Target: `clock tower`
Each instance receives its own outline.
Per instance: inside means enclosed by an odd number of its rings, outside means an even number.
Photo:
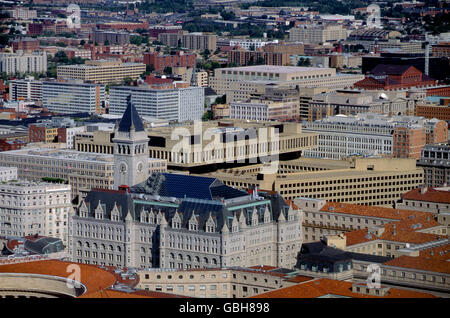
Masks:
[[[115,128],[113,141],[114,145],[114,189],[118,189],[121,185],[133,186],[147,180],[149,176],[149,160],[148,143],[149,139],[144,127],[143,123],[135,107],[131,101],[131,95],[127,96],[127,107],[122,118]]]

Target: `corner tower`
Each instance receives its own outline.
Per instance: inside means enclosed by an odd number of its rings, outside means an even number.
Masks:
[[[144,128],[143,122],[131,100],[131,95],[127,96],[127,107],[120,122],[116,126],[113,140],[114,146],[114,190],[123,185],[132,186],[148,179],[149,173],[149,160],[148,143],[149,139],[147,133]]]

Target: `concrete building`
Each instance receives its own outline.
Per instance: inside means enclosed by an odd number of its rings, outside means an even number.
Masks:
[[[4,182],[13,180],[17,180],[18,177],[17,172],[17,167],[0,167],[0,181]]]
[[[139,281],[137,288],[150,291],[161,291],[189,297],[204,298],[244,298],[254,296],[261,293],[273,291],[283,287],[296,285],[300,281],[307,281],[313,278],[303,277],[292,277],[294,270],[290,271],[285,268],[279,268],[270,266],[258,267],[254,267],[246,268],[242,267],[211,269],[188,269],[184,270],[174,269],[147,269],[138,271]]]
[[[421,187],[421,188],[414,189],[402,195],[401,201],[397,204],[398,208],[420,211],[430,212],[434,214],[435,216],[441,214],[446,214],[450,213],[450,192],[448,187],[436,188]]]
[[[121,83],[126,78],[130,78],[134,80],[140,77],[141,74],[145,72],[146,68],[145,63],[124,63],[119,60],[92,60],[90,61],[86,61],[84,65],[62,65],[57,67],[57,77],[63,79],[78,79],[95,83],[104,84]]]
[[[37,10],[31,10],[27,8],[16,7],[15,9],[9,10],[8,11],[11,16],[11,18],[22,20],[29,20],[35,18],[37,18]]]
[[[425,186],[430,187],[435,187],[444,186],[450,185],[450,145],[447,143],[443,143],[439,144],[432,144],[426,145],[423,149],[420,157],[417,163],[417,165],[423,169],[424,171]]]
[[[360,205],[336,202],[328,202],[322,199],[313,199],[301,197],[294,200],[304,214],[303,216],[304,242],[313,242],[331,236],[338,236],[329,241],[328,245],[332,244],[339,248],[354,252],[391,257],[401,256],[400,248],[405,248],[407,243],[423,244],[418,240],[435,241],[439,235],[447,236],[446,226],[438,223],[429,213],[403,206],[399,208],[369,207]],[[368,239],[374,248],[373,249],[363,248],[355,243],[361,232],[372,233],[372,240]],[[396,249],[386,245],[390,243],[399,245]],[[412,222],[422,225],[419,227],[411,227]],[[401,231],[409,231],[404,233],[400,236]],[[395,229],[399,234],[396,236]],[[413,240],[416,234],[416,241]]]
[[[261,193],[252,195],[226,186],[216,179],[178,174],[154,174],[146,181],[133,187],[128,191],[92,190],[83,200],[71,218],[70,247],[71,258],[77,262],[94,264],[143,268],[155,267],[177,269],[220,268],[226,266],[252,266],[263,264],[291,268],[294,264],[297,251],[301,243],[301,222],[299,211],[293,206],[288,204],[275,194]]]
[[[105,86],[100,84],[95,84],[85,83],[81,80],[69,80],[63,81],[60,80],[56,81],[44,81],[42,87],[42,94],[43,106],[52,112],[66,114],[85,112],[93,114],[100,114],[105,113]]]
[[[304,152],[304,157],[309,157],[327,159],[342,159],[354,155],[370,156],[375,155],[385,155],[400,158],[413,158],[417,159],[428,140],[436,138],[442,142],[448,140],[447,124],[441,120],[437,122],[414,116],[390,116],[371,113],[359,113],[354,116],[336,115],[311,122],[303,121],[303,131],[318,133],[319,139],[318,147]],[[419,134],[419,140],[409,138],[410,134]]]
[[[424,96],[416,97],[407,97],[407,91],[396,92],[384,91],[370,91],[348,90],[339,90],[315,95],[309,102],[309,111],[308,120],[313,121],[321,119],[327,116],[344,115],[355,115],[359,113],[367,113],[367,112],[379,114],[394,115],[413,115],[416,102],[416,98],[425,98]]]
[[[22,73],[42,73],[47,71],[47,53],[45,52],[36,51],[31,53],[26,53],[22,51],[18,51],[14,53],[8,53],[4,52],[0,53],[0,72],[5,73],[11,75]]]
[[[213,52],[217,49],[216,43],[217,39],[217,35],[213,33],[201,33],[199,32],[189,33],[186,31],[179,31],[176,33],[158,33],[158,40],[164,44],[171,47],[180,47],[189,49],[194,50],[203,51],[207,49],[211,52]]]
[[[347,38],[347,30],[340,25],[329,25],[325,26],[309,25],[301,25],[301,26],[293,28],[289,30],[289,41],[301,42],[306,43],[323,43],[331,41],[335,41],[344,40]]]
[[[92,36],[93,42],[98,44],[99,45],[105,45],[106,40],[111,45],[123,45],[130,44],[130,33],[117,31],[116,31],[94,30]]]
[[[48,236],[61,239],[66,247],[68,244],[68,217],[72,209],[71,198],[71,187],[67,184],[56,184],[52,183],[10,180],[0,184],[0,235],[15,236],[24,236],[37,234],[43,236]]]
[[[356,82],[363,79],[363,75],[353,74],[348,75],[336,74],[336,70],[332,68],[298,67],[287,66],[258,65],[253,66],[226,68],[219,68],[214,70],[214,76],[209,78],[210,87],[220,95],[227,94],[227,102],[234,101],[244,101],[249,98],[249,94],[261,91],[268,85],[281,85],[295,87],[325,87],[331,90],[347,88],[352,86]]]
[[[348,160],[300,159],[278,162],[278,173],[261,173],[263,165],[255,165],[218,171],[213,174],[227,185],[242,189],[256,187],[276,191],[285,199],[292,200],[298,197],[307,197],[328,200],[326,201],[349,203],[372,206],[373,205],[391,207],[406,192],[422,185],[424,181],[423,174],[423,169],[416,167],[415,159],[396,159],[374,158],[369,159],[357,158],[352,158]]]
[[[36,101],[42,101],[42,89],[43,83],[39,80],[35,80],[33,76],[29,76],[24,79],[17,79],[9,81],[9,101],[16,101],[21,100],[38,102]]]
[[[144,87],[119,86],[110,88],[110,105],[109,110],[110,114],[123,114],[126,108],[126,98],[131,94],[131,99],[135,106],[141,116],[147,116],[174,121],[196,120],[200,120],[204,113],[204,87],[180,87],[164,89],[151,89]]]
[[[253,120],[260,121],[281,120],[290,119],[294,118],[294,114],[296,109],[291,106],[281,102],[266,101],[265,103],[254,103],[256,102],[248,103],[229,103],[229,118],[234,119]]]
[[[32,181],[35,180],[40,180],[44,177],[62,179],[67,182],[71,187],[73,199],[79,194],[79,191],[94,188],[102,188],[111,189],[113,185],[114,159],[112,155],[85,153],[69,150],[64,150],[44,148],[28,148],[24,149],[0,152],[0,166],[13,167],[18,167],[18,178]]]
[[[317,135],[301,132],[301,124],[286,122],[281,123],[273,122],[248,122],[244,120],[223,120],[219,121],[210,121],[199,124],[186,124],[178,129],[178,137],[173,137],[173,127],[163,127],[153,128],[149,133],[150,142],[149,147],[150,157],[167,159],[169,169],[203,173],[223,168],[262,162],[273,162],[277,160],[284,160],[298,158],[303,150],[316,146],[317,140]],[[189,143],[180,143],[180,137]],[[189,140],[197,140],[193,145]]]

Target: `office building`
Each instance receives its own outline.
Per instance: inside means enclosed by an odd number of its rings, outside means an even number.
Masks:
[[[9,101],[16,101],[20,100],[37,102],[38,101],[42,101],[42,89],[43,83],[39,80],[35,80],[33,76],[29,76],[24,79],[17,79],[9,81]]]
[[[18,178],[32,181],[41,180],[44,178],[61,179],[66,182],[71,186],[72,194],[73,199],[79,194],[79,191],[94,188],[102,188],[111,189],[113,185],[114,159],[112,155],[88,153],[84,153],[71,150],[64,150],[45,148],[28,148],[24,149],[0,152],[0,166],[13,167],[17,167],[18,171]]]
[[[315,26],[307,25],[303,25],[296,27],[289,30],[289,41],[297,42],[310,43],[323,43],[333,41],[345,40],[347,37],[347,30],[340,25]]]
[[[93,42],[99,45],[105,45],[105,42],[109,43],[109,45],[123,45],[130,44],[130,33],[117,31],[116,31],[95,30],[94,32],[93,30]]]
[[[286,203],[279,195],[259,192],[252,194],[225,186],[218,179],[179,174],[155,173],[146,181],[136,185],[127,190],[94,190],[88,193],[77,209],[70,222],[70,249],[71,257],[74,261],[108,266],[147,268],[157,267],[175,269],[221,268],[227,266],[253,266],[263,264],[288,268],[293,266],[298,249],[301,243],[301,221],[299,212],[292,204]]]
[[[343,115],[355,115],[361,113],[370,113],[391,115],[413,115],[416,101],[415,97],[406,97],[408,92],[404,91],[397,92],[383,91],[338,90],[314,95],[309,102],[308,117],[309,122],[322,119],[328,116]],[[426,98],[424,96],[420,98]]]
[[[401,201],[397,204],[398,208],[405,209],[420,211],[429,212],[436,216],[436,215],[441,214],[446,214],[450,213],[450,189],[446,186],[439,188],[433,188],[424,186],[420,188],[414,189],[402,195]]]
[[[244,101],[249,98],[249,94],[263,90],[268,85],[280,85],[296,87],[325,87],[331,90],[335,89],[351,87],[354,83],[364,78],[364,75],[352,74],[336,74],[336,70],[332,68],[298,67],[287,66],[258,65],[252,66],[226,68],[219,68],[214,70],[214,76],[209,78],[210,87],[220,95],[227,94],[227,103],[229,96],[235,101]]]
[[[151,89],[144,86],[140,87],[119,86],[110,88],[110,105],[109,110],[110,114],[123,114],[126,108],[128,95],[132,96],[131,98],[137,110],[141,116],[148,116],[173,121],[200,120],[204,113],[204,87],[180,87],[164,89]]]
[[[180,47],[189,49],[194,50],[203,51],[207,49],[211,52],[215,52],[216,48],[217,35],[213,33],[202,33],[198,32],[190,33],[180,30],[176,33],[158,33],[158,40],[164,44],[171,47]]]
[[[448,140],[447,124],[442,121],[428,120],[420,117],[408,116],[391,116],[372,113],[359,113],[354,116],[339,115],[328,117],[312,122],[303,122],[303,131],[318,133],[319,139],[318,147],[304,152],[304,157],[328,159],[342,159],[354,155],[372,156],[377,155],[384,155],[402,158],[418,158],[422,149],[428,141],[436,139],[442,142]]]
[[[17,168],[15,167],[0,167],[0,181],[4,182],[8,181],[15,180],[18,178],[17,175]]]
[[[300,124],[287,122],[280,123],[276,122],[248,122],[244,120],[223,120],[219,121],[210,121],[201,123],[201,127],[195,124],[187,124],[180,127],[179,134],[176,138],[172,137],[174,127],[159,127],[151,129],[148,134],[150,139],[149,147],[150,157],[167,159],[169,169],[203,173],[223,168],[262,162],[271,162],[279,159],[284,160],[298,158],[303,150],[316,146],[318,137],[314,134],[302,132]],[[196,140],[196,143],[180,144],[181,137],[185,140]]]
[[[13,52],[22,51],[29,53],[35,51],[39,50],[40,47],[39,40],[34,38],[24,37],[26,38],[19,38],[15,39],[12,41],[10,43],[13,49]]]
[[[164,55],[158,52],[144,53],[144,63],[147,65],[153,66],[155,71],[159,72],[163,72],[166,67],[183,67],[192,68],[196,66],[196,54],[189,54],[179,50],[176,54]]]
[[[103,84],[121,83],[124,79],[129,78],[135,80],[141,76],[146,70],[146,65],[142,63],[121,62],[121,60],[93,60],[89,61],[86,61],[84,65],[62,65],[57,67],[57,77],[63,79],[79,79],[88,82]]]
[[[48,236],[61,239],[64,245],[68,246],[68,217],[72,209],[71,198],[71,187],[67,184],[59,184],[43,182],[36,182],[19,180],[12,180],[0,183],[0,235],[7,236],[17,236],[21,237],[31,235]]]
[[[229,118],[234,119],[254,120],[259,121],[282,120],[291,119],[295,117],[295,112],[298,108],[293,108],[291,105],[280,102],[267,101],[263,103],[254,102],[240,103],[229,103]]]
[[[70,80],[60,81],[43,81],[42,92],[43,106],[52,112],[66,114],[85,112],[93,114],[100,114],[105,113],[105,85],[84,83],[80,80]]]
[[[352,252],[391,257],[396,257],[401,255],[398,249],[406,247],[406,243],[414,243],[414,234],[417,240],[435,241],[439,235],[447,236],[446,227],[440,224],[427,212],[410,209],[406,206],[395,208],[378,207],[327,201],[322,199],[313,199],[301,197],[295,199],[295,203],[303,212],[304,242],[314,242],[329,236],[339,236],[329,240],[329,246],[331,241],[335,246]],[[372,240],[373,249],[363,248],[354,243],[360,233],[365,231],[373,234],[372,239],[378,240],[378,245]],[[403,243],[397,249],[386,245],[390,242]],[[420,227],[411,227],[411,222],[415,225],[421,223]],[[396,236],[395,229],[398,233],[405,232]]]
[[[450,146],[447,141],[446,143],[436,144],[432,144],[426,145],[423,149],[420,157],[417,163],[417,166],[422,168],[424,171],[425,186],[429,187],[433,187],[446,186],[450,185]]]
[[[401,198],[401,194],[418,187],[424,183],[424,173],[422,168],[416,166],[416,159],[354,158],[343,160],[311,159],[306,158],[278,162],[278,173],[264,173],[262,164],[216,171],[213,175],[227,185],[242,189],[256,187],[276,191],[286,200],[293,200],[298,197],[305,197],[321,199],[333,202],[349,203],[372,206],[373,205],[390,207]]]
[[[254,296],[261,293],[273,291],[283,287],[295,285],[302,281],[307,281],[313,278],[293,276],[295,271],[284,268],[279,268],[271,266],[255,266],[250,268],[240,267],[211,269],[188,269],[184,270],[174,269],[144,269],[138,271],[139,281],[137,288],[149,291],[159,291],[181,295],[188,297],[209,298],[244,298]]]
[[[7,75],[11,75],[23,73],[42,73],[47,71],[47,52],[37,51],[30,53],[26,53],[22,51],[17,52],[13,53],[0,52],[0,73],[6,73]]]
[[[8,10],[9,14],[10,14],[11,18],[22,20],[28,20],[32,19],[37,18],[37,10],[31,10],[27,8],[17,7],[11,10]]]

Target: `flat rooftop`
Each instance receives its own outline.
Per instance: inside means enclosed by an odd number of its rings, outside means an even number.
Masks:
[[[104,154],[92,153],[80,152],[72,150],[66,150],[43,148],[33,148],[27,149],[14,150],[2,152],[2,154],[11,155],[29,156],[30,157],[35,156],[48,157],[56,159],[66,160],[85,161],[97,163],[102,162],[113,162],[114,158],[112,154]]]
[[[305,72],[321,70],[332,70],[329,68],[307,67],[287,66],[261,65],[257,65],[253,66],[236,67],[230,68],[222,68],[218,70],[242,71],[261,72],[284,73]]]

